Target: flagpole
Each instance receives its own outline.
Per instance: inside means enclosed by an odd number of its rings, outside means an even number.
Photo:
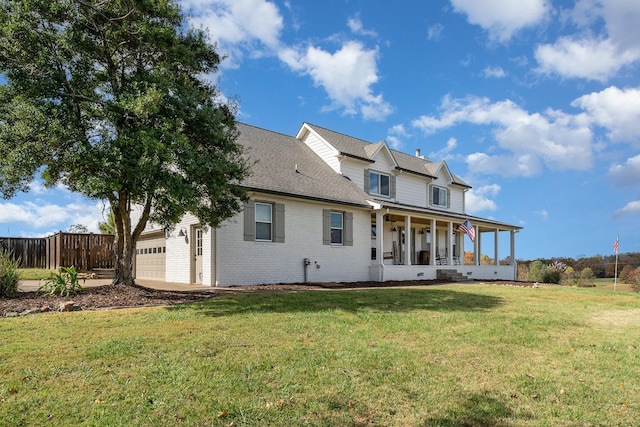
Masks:
[[[614,291],[616,291],[617,280],[617,276],[618,260],[618,253],[616,253],[615,260],[615,266],[614,283]]]

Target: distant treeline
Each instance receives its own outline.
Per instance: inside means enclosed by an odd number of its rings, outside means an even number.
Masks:
[[[572,258],[558,257],[546,259],[542,258],[536,259],[547,265],[558,262],[562,263],[578,272],[587,267],[591,269],[596,277],[601,278],[613,278],[615,271],[615,255],[596,255],[589,257],[582,257],[576,260]],[[635,252],[629,253],[620,253],[618,256],[618,277],[623,270],[628,271],[634,270],[640,266],[640,253]],[[519,266],[524,265],[528,267],[530,263],[537,260],[517,260]]]

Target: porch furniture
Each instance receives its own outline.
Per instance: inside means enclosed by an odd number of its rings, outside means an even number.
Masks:
[[[454,253],[453,258],[453,264],[456,265],[461,265],[460,257]]]
[[[446,252],[445,250],[444,255],[443,255],[441,251],[438,251],[436,254],[436,264],[439,265],[447,265],[448,263]]]

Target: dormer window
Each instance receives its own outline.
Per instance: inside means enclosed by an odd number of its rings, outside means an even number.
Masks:
[[[448,189],[432,185],[431,187],[430,202],[432,206],[447,207],[450,205],[449,193]]]
[[[390,176],[388,175],[375,172],[369,172],[369,190],[370,194],[380,195],[388,197],[390,196]]]

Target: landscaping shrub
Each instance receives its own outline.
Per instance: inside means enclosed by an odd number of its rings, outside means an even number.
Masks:
[[[529,271],[529,281],[538,282],[543,282],[545,273],[547,268],[541,261],[537,260],[530,264]]]
[[[547,269],[544,273],[543,275],[542,282],[545,283],[550,283],[559,284],[561,280],[561,273],[560,271]]]
[[[0,297],[14,296],[17,293],[20,280],[19,267],[20,263],[20,259],[14,260],[11,253],[7,250],[0,248]]]
[[[38,291],[50,295],[68,296],[71,294],[83,289],[79,283],[78,274],[74,266],[69,267],[60,267],[58,273],[54,273],[52,272],[49,278],[44,280]]]

